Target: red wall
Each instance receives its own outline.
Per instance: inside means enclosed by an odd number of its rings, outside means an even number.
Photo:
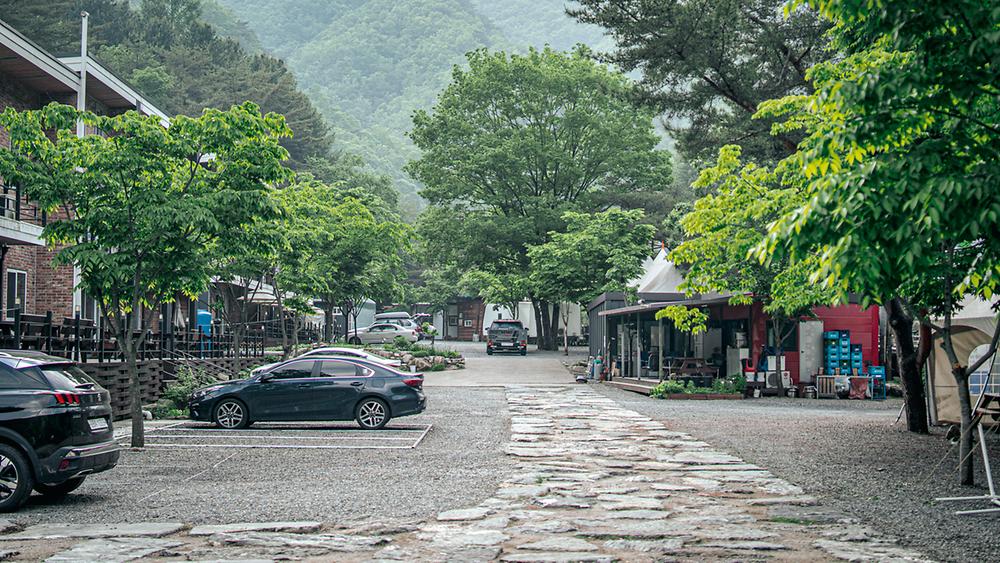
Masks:
[[[879,315],[877,306],[864,309],[857,305],[850,304],[834,307],[816,307],[813,312],[824,324],[824,331],[841,330],[849,330],[852,344],[861,344],[865,363],[877,364],[878,354]],[[766,325],[768,318],[763,312],[759,303],[753,305],[752,354],[755,366],[759,361],[761,348],[766,342]],[[785,351],[785,369],[789,372],[794,383],[799,383],[799,355],[797,350],[793,351]]]

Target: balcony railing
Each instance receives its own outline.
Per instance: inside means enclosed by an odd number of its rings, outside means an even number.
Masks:
[[[13,187],[5,185],[0,188],[0,216],[19,221],[21,221],[45,227],[47,220],[46,212],[39,208],[37,204],[28,201],[24,196],[20,186]]]

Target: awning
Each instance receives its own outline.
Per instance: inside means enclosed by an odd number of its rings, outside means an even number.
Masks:
[[[732,296],[714,295],[673,301],[646,303],[615,309],[599,312],[598,316],[619,316],[658,310],[668,306],[678,306],[699,307],[720,304],[727,304]]]

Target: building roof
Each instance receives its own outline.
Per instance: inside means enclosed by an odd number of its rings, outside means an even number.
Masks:
[[[0,19],[0,72],[17,80],[33,90],[52,98],[76,95],[80,80],[81,57],[70,57],[58,58],[42,48],[5,22]],[[87,95],[113,110],[136,109],[143,113],[160,117],[166,125],[168,116],[144,98],[126,83],[89,56],[87,62]]]
[[[165,125],[169,123],[167,115],[144,98],[124,81],[96,61],[91,57],[87,57],[87,94],[94,97],[110,108],[115,109],[135,109],[143,114],[160,117]],[[72,70],[75,76],[79,76],[81,64],[81,57],[63,57],[58,60]]]

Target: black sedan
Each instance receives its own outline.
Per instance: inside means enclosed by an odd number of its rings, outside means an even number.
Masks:
[[[33,490],[50,497],[61,497],[78,488],[87,476],[114,467],[119,459],[120,447],[113,441],[112,416],[109,393],[70,361],[34,352],[14,350],[0,351],[0,512],[14,511],[25,502]]]
[[[231,381],[196,390],[190,397],[190,419],[214,422],[220,428],[233,429],[244,428],[256,421],[279,421],[356,420],[363,429],[381,429],[390,419],[420,413],[425,409],[426,400],[422,389],[423,375],[398,371],[383,365],[358,359],[313,356],[289,360],[248,379]]]

